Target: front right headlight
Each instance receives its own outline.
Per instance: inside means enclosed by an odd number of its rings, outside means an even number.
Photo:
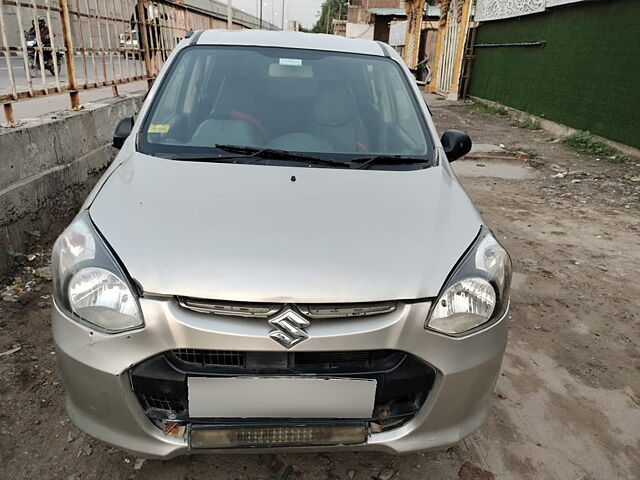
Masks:
[[[459,335],[502,317],[508,308],[512,270],[510,257],[506,251],[484,226],[474,244],[459,263],[450,276],[431,311],[425,327],[450,335]]]
[[[144,326],[143,319],[136,294],[126,275],[92,224],[89,214],[85,211],[79,215],[55,242],[52,255],[53,293],[57,304],[71,317],[107,333],[116,333]]]

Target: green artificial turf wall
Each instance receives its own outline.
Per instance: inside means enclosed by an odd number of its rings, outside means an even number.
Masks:
[[[543,13],[483,23],[478,28],[475,45],[545,41],[545,47],[476,47],[468,94],[490,100],[582,130],[588,130],[595,134],[629,145],[640,148],[640,0],[610,0],[597,2],[584,2],[548,10]]]

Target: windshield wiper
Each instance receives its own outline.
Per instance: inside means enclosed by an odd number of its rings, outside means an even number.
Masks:
[[[350,168],[355,169],[366,169],[376,164],[384,164],[389,165],[406,164],[425,163],[429,161],[424,158],[420,158],[397,155],[377,155],[375,156],[356,158],[350,162]]]
[[[309,163],[332,166],[350,167],[350,162],[327,159],[306,154],[271,148],[246,147],[234,145],[215,144],[215,147],[226,152],[242,154],[246,158],[276,159],[291,160],[299,160]]]
[[[335,160],[313,156],[312,155],[271,148],[249,147],[236,145],[216,144],[215,148],[232,154],[230,155],[215,155],[211,153],[156,153],[155,155],[163,158],[190,161],[248,164],[257,159],[293,160],[306,163],[355,169],[366,169],[376,164],[384,164],[389,165],[423,163],[427,162],[427,159],[397,155],[380,155],[356,158],[346,161]]]
[[[200,162],[210,162],[233,163],[237,162],[228,162],[228,161],[246,157],[247,156],[231,155],[220,155],[218,156],[210,154],[205,154],[197,153],[199,154],[179,153],[181,154],[160,152],[158,153],[154,153],[155,156],[172,160],[178,160]]]

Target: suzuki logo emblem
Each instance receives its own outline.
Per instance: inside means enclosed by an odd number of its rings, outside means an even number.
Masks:
[[[301,342],[309,338],[309,336],[304,328],[309,326],[310,322],[291,310],[288,310],[269,321],[269,323],[276,328],[269,333],[269,337],[276,341],[286,348],[289,349]]]

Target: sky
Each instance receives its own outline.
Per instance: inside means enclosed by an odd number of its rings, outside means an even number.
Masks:
[[[285,10],[285,22],[288,20],[299,20],[305,28],[311,28],[316,22],[320,8],[324,0],[284,0],[286,5]],[[274,23],[279,27],[282,19],[281,12],[283,0],[261,0],[263,3],[263,18],[267,21],[271,21],[272,15],[272,7],[274,14]],[[260,0],[232,0],[234,8],[244,9],[247,13],[256,14],[256,10]]]

